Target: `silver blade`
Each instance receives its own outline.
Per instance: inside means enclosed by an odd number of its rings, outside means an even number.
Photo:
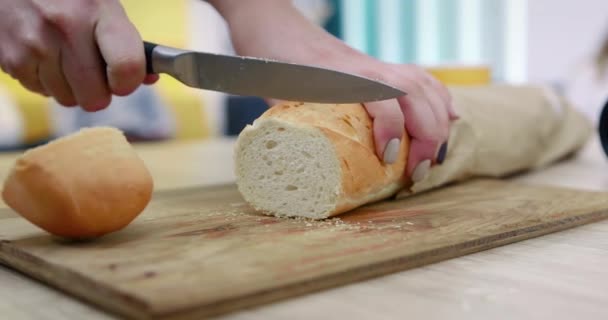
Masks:
[[[165,71],[184,83],[188,86],[238,95],[255,96],[285,100],[325,103],[355,103],[390,99],[405,95],[405,93],[393,87],[377,81],[358,76],[332,70],[314,67],[254,58],[248,58],[196,52],[185,52],[173,57],[173,72]]]

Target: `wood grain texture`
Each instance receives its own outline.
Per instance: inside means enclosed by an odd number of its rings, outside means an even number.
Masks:
[[[281,302],[249,309],[223,316],[222,320],[287,319],[293,320],[330,319],[366,320],[371,319],[393,320],[414,319],[437,320],[453,319],[462,320],[502,320],[523,319],[528,320],[547,319],[556,320],[589,319],[601,320],[608,319],[608,292],[605,288],[608,281],[606,266],[608,262],[608,220],[599,222],[492,249],[397,273],[313,294],[306,295]]]
[[[234,186],[189,189],[158,193],[149,208],[128,229],[93,242],[70,243],[48,236],[5,210],[0,215],[0,261],[115,313],[142,319],[197,318],[226,312],[447,259],[595,221],[608,217],[608,194],[543,187],[526,186],[510,183],[485,180],[458,185],[397,201],[388,201],[368,206],[333,220],[315,221],[266,217],[253,212],[242,200]]]

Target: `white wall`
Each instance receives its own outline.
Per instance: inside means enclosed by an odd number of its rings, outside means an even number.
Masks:
[[[581,60],[591,55],[608,31],[608,0],[528,0],[527,68],[527,79],[532,82],[553,82],[562,80]]]

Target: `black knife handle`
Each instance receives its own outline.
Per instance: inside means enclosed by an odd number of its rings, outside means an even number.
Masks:
[[[153,51],[158,45],[150,42],[144,41],[144,45],[146,62],[146,70],[147,74],[155,74],[153,66]]]

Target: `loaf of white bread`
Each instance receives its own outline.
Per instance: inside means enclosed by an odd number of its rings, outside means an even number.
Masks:
[[[113,128],[85,128],[78,132],[27,151],[17,160],[3,186],[2,197],[6,204],[30,222],[56,236],[75,239],[88,239],[98,237],[124,228],[141,213],[150,201],[153,188],[152,177],[143,162],[137,155],[121,131]]]
[[[473,177],[502,177],[515,173],[543,167],[570,154],[583,146],[593,131],[589,121],[564,99],[548,88],[529,86],[491,85],[471,87],[455,87],[449,88],[460,119],[451,125],[446,161],[442,165],[433,167],[425,179],[413,184],[403,176],[409,144],[408,137],[403,137],[398,162],[385,166],[376,155],[372,134],[372,122],[362,105],[324,105],[308,103],[285,103],[274,106],[242,131],[237,141],[235,153],[235,166],[238,188],[245,200],[260,212],[280,216],[295,216],[321,219],[336,215],[365,204],[385,199],[397,194],[397,197],[407,196]]]
[[[398,158],[394,164],[386,165],[376,156],[372,131],[372,121],[361,104],[349,104],[335,105],[288,102],[274,106],[242,131],[238,139],[235,151],[235,166],[238,189],[248,203],[260,211],[279,216],[295,216],[320,219],[339,214],[367,203],[386,198],[394,194],[408,183],[404,174],[409,142],[408,136],[403,136]]]

